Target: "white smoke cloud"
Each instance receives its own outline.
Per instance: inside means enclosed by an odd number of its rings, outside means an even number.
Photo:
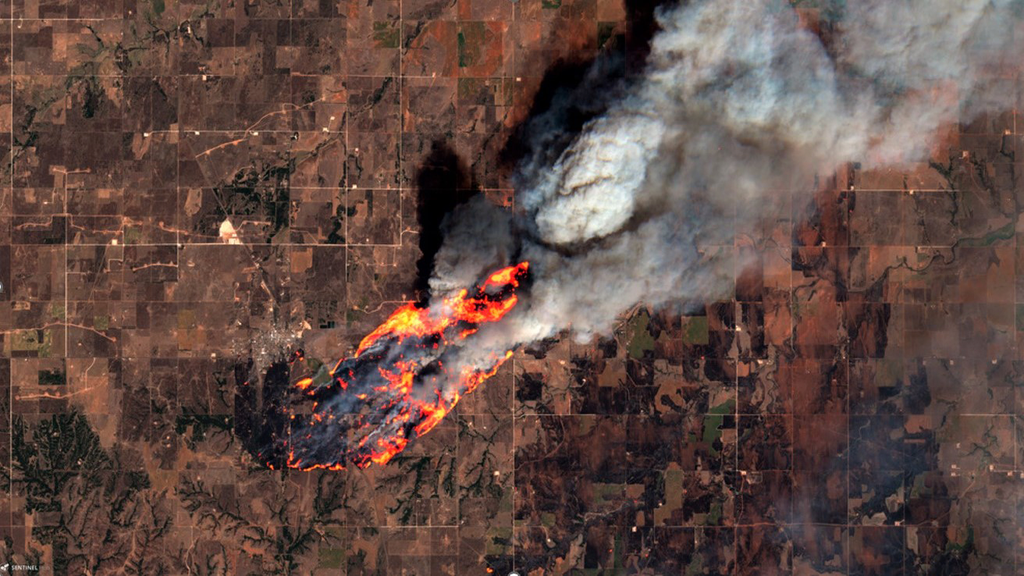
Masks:
[[[519,214],[515,223],[522,258],[530,260],[534,281],[529,295],[505,321],[486,328],[495,351],[569,330],[581,340],[609,331],[620,314],[640,302],[655,306],[677,301],[713,299],[728,295],[737,265],[729,252],[735,225],[746,228],[770,212],[781,191],[813,190],[814,177],[847,162],[860,162],[867,168],[922,159],[937,129],[966,115],[1015,104],[1016,84],[990,81],[1019,51],[1020,2],[1003,0],[864,0],[831,7],[839,12],[838,33],[830,46],[804,27],[789,3],[776,0],[703,0],[659,12],[661,31],[654,37],[645,75],[637,82],[611,86],[605,102],[585,89],[564,97],[586,97],[581,107],[604,110],[564,147],[558,127],[565,108],[557,106],[531,124],[533,151],[521,164],[517,187]],[[438,255],[434,287],[438,293],[471,283],[465,279],[506,263],[515,249],[499,247],[511,237],[507,228],[463,216],[453,221],[448,241]],[[487,258],[464,256],[485,238]]]

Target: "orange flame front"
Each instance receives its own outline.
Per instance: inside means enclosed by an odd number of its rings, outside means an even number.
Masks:
[[[425,309],[410,303],[401,307],[361,341],[354,355],[341,361],[324,377],[303,378],[293,385],[302,396],[313,397],[312,414],[304,418],[291,414],[291,430],[287,440],[286,466],[305,470],[343,468],[348,461],[362,468],[372,463],[385,464],[407,447],[410,441],[429,432],[451,411],[460,399],[496,373],[500,366],[513,355],[511,351],[497,352],[485,361],[467,361],[460,353],[483,325],[501,320],[517,305],[518,298],[515,292],[528,270],[528,262],[494,271],[473,290],[463,290]]]

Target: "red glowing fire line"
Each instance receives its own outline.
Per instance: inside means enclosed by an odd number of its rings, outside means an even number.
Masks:
[[[360,342],[354,357],[358,357],[383,339],[392,339],[399,344],[410,338],[436,337],[443,342],[464,340],[476,333],[480,324],[501,320],[519,301],[514,293],[498,299],[488,292],[517,288],[528,269],[528,261],[496,271],[479,285],[474,296],[468,296],[469,290],[463,290],[430,308],[418,308],[413,303],[402,306]],[[438,389],[436,400],[424,401],[413,398],[411,393],[415,376],[422,367],[411,362],[397,361],[391,366],[378,366],[379,373],[387,384],[374,390],[381,394],[391,393],[407,406],[396,419],[407,423],[415,416],[419,421],[412,429],[412,438],[426,434],[440,422],[465,394],[471,392],[487,379],[494,375],[503,363],[513,355],[508,351],[503,355],[495,358],[489,368],[481,369],[464,368],[454,376],[438,364],[446,374],[456,379],[456,390],[450,400],[445,400]],[[405,448],[411,438],[405,436],[405,427],[400,427],[393,437],[377,437],[369,448],[369,456],[354,463],[363,468],[372,462],[383,465]],[[286,466],[305,470],[345,468],[340,464],[305,464],[290,451]],[[345,360],[343,358],[330,373],[344,391],[349,385],[337,372]],[[295,384],[300,390],[311,393],[312,378],[305,378]],[[314,403],[313,421],[321,422]],[[371,436],[362,437],[359,448],[363,448]],[[365,395],[359,394],[359,398],[365,400]]]

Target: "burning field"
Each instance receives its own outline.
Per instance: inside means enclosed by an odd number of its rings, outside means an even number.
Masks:
[[[850,162],[866,170],[921,162],[945,125],[1015,103],[1017,92],[981,72],[1011,67],[1020,39],[1013,31],[1020,12],[1013,2],[863,3],[845,7],[841,25],[831,32],[807,25],[799,11],[761,0],[753,2],[692,2],[657,10],[658,34],[653,38],[642,75],[609,72],[623,65],[613,52],[599,58],[577,85],[559,91],[523,125],[521,156],[514,165],[515,213],[482,201],[468,201],[446,217],[443,243],[432,257],[429,306],[404,305],[360,343],[353,356],[291,385],[283,363],[267,374],[260,409],[270,424],[260,423],[253,446],[259,460],[271,466],[305,469],[384,464],[438,423],[462,397],[491,375],[517,346],[568,333],[582,343],[612,332],[624,313],[638,305],[663,308],[731,298],[735,272],[755,263],[747,258],[777,241],[757,233],[789,215],[790,195],[811,194],[825,175]],[[516,294],[529,266],[530,291]],[[736,251],[741,243],[756,249]]]
[[[362,340],[352,358],[341,359],[332,370],[322,366],[318,373],[294,383],[278,407],[278,416],[285,425],[269,437],[269,443],[258,456],[272,468],[285,466],[298,469],[342,469],[350,463],[363,468],[372,463],[385,464],[413,440],[431,431],[460,400],[493,374],[512,354],[511,350],[485,356],[460,354],[464,347],[471,347],[481,326],[501,320],[516,306],[519,298],[515,292],[528,275],[527,261],[492,272],[471,291],[466,289],[423,308],[411,303],[398,308],[386,321]],[[292,357],[292,362],[303,359],[301,350]]]

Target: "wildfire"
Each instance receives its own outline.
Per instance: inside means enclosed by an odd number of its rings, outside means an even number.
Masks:
[[[460,353],[484,324],[502,320],[519,302],[515,292],[528,270],[528,262],[495,271],[472,290],[464,290],[425,309],[409,304],[401,307],[361,341],[354,355],[337,363],[333,369],[296,382],[295,390],[312,403],[311,412],[299,414],[295,406],[290,407],[290,430],[284,440],[287,467],[306,470],[343,468],[350,462],[359,467],[386,463],[407,447],[410,441],[429,432],[448,414],[461,398],[496,373],[499,367],[512,355],[511,351],[498,352],[485,360],[467,360]]]

